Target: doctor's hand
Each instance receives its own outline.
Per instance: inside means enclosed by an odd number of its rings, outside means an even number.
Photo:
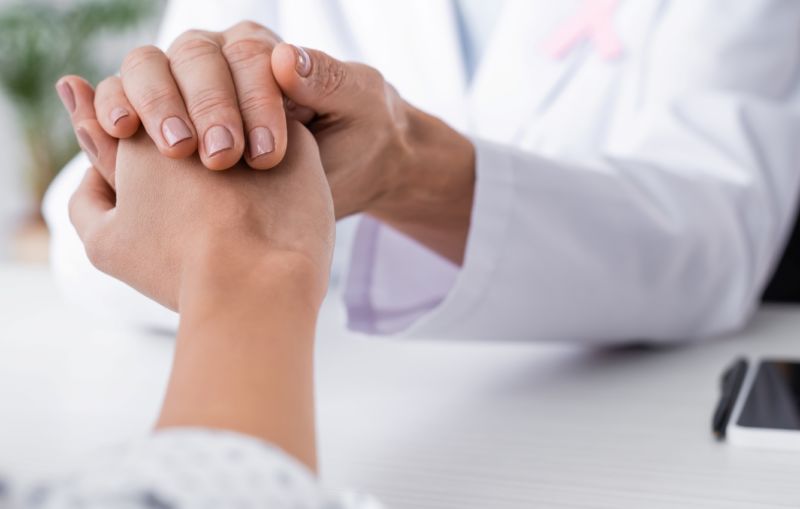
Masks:
[[[281,43],[273,49],[271,61],[273,75],[286,97],[298,108],[312,111],[315,115],[307,125],[316,138],[331,188],[337,219],[359,212],[366,212],[421,242],[457,264],[462,263],[470,221],[475,179],[475,157],[472,143],[443,122],[415,108],[405,101],[377,70],[362,64],[338,61],[322,52]]]
[[[295,120],[288,124],[289,148],[281,164],[269,172],[255,172],[241,165],[222,173],[205,170],[197,157],[178,160],[164,158],[144,132],[119,142],[106,134],[93,116],[91,87],[84,81],[72,80],[76,95],[76,113],[73,120],[79,140],[93,163],[70,203],[70,216],[91,261],[96,267],[173,310],[180,310],[187,290],[199,280],[217,278],[221,281],[246,280],[260,275],[291,280],[291,285],[310,309],[319,306],[326,291],[333,243],[334,220],[331,196],[313,136]]]
[[[99,83],[95,103],[98,121],[108,134],[119,139],[127,138],[136,133],[141,123],[162,154],[175,159],[185,158],[197,152],[204,166],[216,170],[231,168],[243,157],[249,166],[258,169],[272,168],[282,160],[287,146],[286,119],[282,94],[272,76],[269,55],[281,39],[267,28],[252,22],[242,22],[223,32],[192,30],[184,33],[174,41],[166,53],[153,46],[140,47],[130,52],[124,60],[119,77],[112,76]],[[59,93],[69,109],[70,95],[69,83],[62,80],[59,84]]]

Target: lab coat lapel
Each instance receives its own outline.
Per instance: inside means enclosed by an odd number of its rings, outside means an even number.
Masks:
[[[456,15],[452,0],[410,0],[402,1],[340,0],[343,16],[347,21],[363,61],[378,68],[409,102],[424,110],[445,117],[457,127],[464,127],[467,118],[465,103],[467,80],[459,38]]]

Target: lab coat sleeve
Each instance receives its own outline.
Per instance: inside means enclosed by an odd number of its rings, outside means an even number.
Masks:
[[[609,107],[609,128],[598,154],[579,160],[553,158],[476,139],[476,193],[463,266],[459,270],[402,235],[368,218],[361,223],[356,240],[345,298],[351,327],[364,332],[424,337],[571,341],[581,343],[685,340],[722,334],[741,327],[759,303],[761,293],[783,247],[795,213],[800,171],[800,43],[800,3],[778,1],[740,2],[669,2],[653,32],[642,61],[621,79],[618,87],[635,100],[629,111],[620,111],[625,100]]]
[[[124,284],[102,273],[93,267],[86,256],[84,249],[68,217],[68,203],[90,163],[84,154],[79,154],[60,173],[51,185],[44,200],[43,213],[51,233],[50,261],[55,282],[68,300],[86,313],[100,320],[131,327],[173,330],[177,327],[177,315],[133,290]],[[159,32],[157,46],[166,50],[171,42],[187,29],[223,30],[244,19],[253,19],[279,32],[277,0],[230,0],[223,2],[198,2],[191,0],[169,0]]]
[[[19,501],[14,507],[37,509],[73,507],[113,509],[186,509],[202,507],[258,507],[280,509],[306,508],[311,509],[379,509],[383,507],[373,497],[353,492],[334,492],[325,488],[306,467],[276,447],[251,437],[230,432],[203,429],[178,428],[156,432],[151,436],[125,446],[111,449],[97,455],[62,479],[38,484],[18,495]]]

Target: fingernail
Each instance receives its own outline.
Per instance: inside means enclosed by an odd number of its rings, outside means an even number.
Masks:
[[[312,64],[310,56],[304,48],[298,46],[294,46],[297,54],[296,66],[296,70],[299,75],[303,77],[308,77],[311,71]]]
[[[111,120],[113,125],[115,125],[122,119],[129,116],[129,112],[125,109],[121,107],[116,107],[111,110],[110,115]]]
[[[230,131],[226,128],[222,126],[213,126],[206,131],[205,138],[205,142],[206,152],[208,156],[212,156],[222,151],[227,150],[232,148],[234,144],[234,140]]]
[[[275,148],[275,143],[273,134],[267,127],[256,127],[250,131],[249,136],[250,157],[254,159],[266,154],[273,152]]]
[[[97,148],[94,142],[91,137],[85,129],[81,128],[77,128],[76,133],[79,143],[81,147],[92,159],[96,160],[98,156]]]
[[[66,81],[61,81],[56,84],[56,89],[59,96],[66,109],[71,113],[75,113],[76,106],[75,97],[71,87]]]
[[[172,147],[181,142],[192,137],[191,131],[183,120],[177,117],[169,117],[163,121],[162,128],[162,133],[169,146]]]
[[[284,97],[284,106],[286,110],[294,110],[297,106],[295,102],[289,98],[288,97]]]

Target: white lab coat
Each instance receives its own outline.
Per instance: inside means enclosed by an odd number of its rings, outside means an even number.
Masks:
[[[222,29],[244,18],[267,24],[288,41],[324,50],[337,57],[365,62],[379,69],[409,102],[440,117],[475,140],[477,155],[476,194],[464,266],[456,268],[411,240],[368,218],[362,219],[353,247],[345,294],[351,326],[359,330],[408,336],[571,341],[589,343],[640,340],[664,341],[708,337],[740,327],[752,313],[783,247],[794,216],[800,180],[800,1],[789,0],[625,0],[618,6],[612,22],[623,47],[619,58],[605,60],[588,40],[556,59],[542,50],[554,31],[582,5],[579,0],[507,0],[472,82],[467,81],[451,0],[239,0],[215,1],[171,0],[160,39],[163,47],[187,28]],[[175,318],[89,267],[65,215],[67,199],[86,163],[70,166],[53,186],[44,208],[54,231],[52,264],[67,293],[101,314],[131,317],[142,323],[171,323]]]

